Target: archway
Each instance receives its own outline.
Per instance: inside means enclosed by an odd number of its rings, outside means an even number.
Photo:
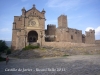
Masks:
[[[38,38],[38,33],[35,31],[30,31],[28,34],[28,42],[37,42]]]

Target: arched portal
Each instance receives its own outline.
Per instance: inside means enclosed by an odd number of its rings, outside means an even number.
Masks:
[[[30,31],[28,34],[28,42],[37,42],[38,38],[38,33],[35,31]]]

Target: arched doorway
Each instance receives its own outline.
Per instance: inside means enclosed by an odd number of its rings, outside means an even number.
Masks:
[[[28,42],[37,42],[38,38],[38,35],[36,31],[30,31],[28,34]]]

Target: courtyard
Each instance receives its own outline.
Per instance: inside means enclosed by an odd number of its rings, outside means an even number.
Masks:
[[[100,75],[100,55],[75,55],[71,56],[59,57],[42,58],[26,59],[10,58],[10,60],[6,66],[5,60],[4,62],[0,62],[0,75]]]

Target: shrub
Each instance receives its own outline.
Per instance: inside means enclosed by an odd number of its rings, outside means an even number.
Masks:
[[[64,57],[68,56],[70,55],[66,54],[64,55],[62,56]]]
[[[0,61],[6,61],[6,58],[0,57]]]
[[[0,40],[0,57],[2,53],[4,53],[5,50],[9,48],[8,47],[5,42],[6,41]]]
[[[11,49],[9,47],[6,52],[6,55],[11,54]]]
[[[35,46],[29,45],[24,48],[23,49],[23,50],[27,50],[39,48],[39,46]]]

